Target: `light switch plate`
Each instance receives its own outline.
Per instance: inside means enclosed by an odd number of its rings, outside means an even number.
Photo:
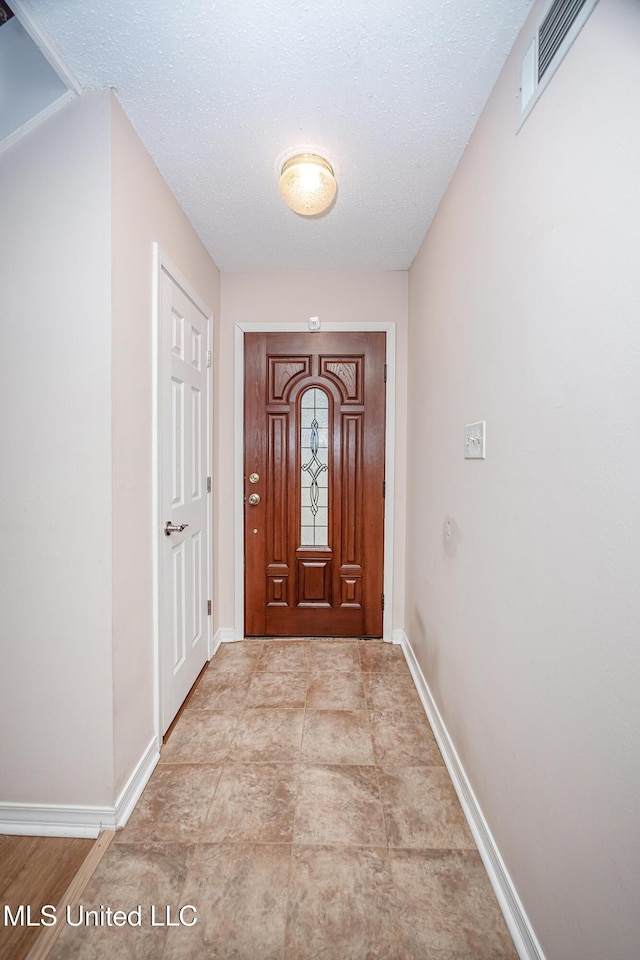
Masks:
[[[485,459],[485,421],[480,421],[472,424],[467,424],[464,429],[464,455],[465,459]]]

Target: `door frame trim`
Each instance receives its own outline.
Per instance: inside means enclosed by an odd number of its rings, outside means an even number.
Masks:
[[[152,516],[153,612],[154,734],[159,751],[162,744],[161,630],[160,625],[162,602],[160,583],[161,572],[162,518],[160,508],[161,472],[160,453],[160,427],[162,359],[160,331],[161,277],[164,270],[206,318],[207,350],[212,352],[213,312],[156,241],[153,245],[152,299]],[[212,428],[213,422],[212,399],[212,378],[213,364],[207,366],[206,387],[206,429],[207,445],[206,454],[207,476],[212,476]],[[212,496],[207,493],[206,548],[206,579],[208,591],[212,593],[212,551],[213,547]],[[212,626],[213,617],[208,615],[206,631],[207,659],[211,659],[213,648]]]
[[[235,562],[234,566],[235,622],[234,633],[236,641],[244,638],[244,481],[244,333],[292,333],[309,332],[308,324],[300,322],[241,322],[235,324],[234,339],[234,522]],[[383,572],[383,586],[385,601],[383,616],[383,640],[392,643],[394,535],[395,473],[394,468],[396,403],[395,398],[396,370],[396,322],[322,322],[322,332],[386,332],[387,387],[385,409],[385,481],[386,485]]]

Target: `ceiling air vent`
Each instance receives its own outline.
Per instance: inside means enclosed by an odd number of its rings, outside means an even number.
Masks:
[[[524,122],[583,26],[598,0],[553,0],[546,10],[521,62],[519,95],[518,130]]]

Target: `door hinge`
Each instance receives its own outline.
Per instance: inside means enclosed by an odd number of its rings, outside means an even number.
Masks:
[[[384,612],[385,604],[385,598],[383,593],[381,596],[381,607]]]
[[[383,499],[386,498],[386,483],[384,480],[382,483],[382,493]]]
[[[209,369],[212,365],[212,352],[211,350],[207,350],[207,366]]]
[[[207,615],[211,617],[212,611],[212,601],[208,599],[207,604]]]
[[[384,381],[386,384],[387,380],[387,363],[385,363],[384,366]]]
[[[206,487],[207,491],[207,493],[211,493],[212,489],[212,479],[211,477],[207,477]]]

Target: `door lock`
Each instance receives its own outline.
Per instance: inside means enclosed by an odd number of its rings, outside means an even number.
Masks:
[[[251,493],[248,498],[249,504],[256,506],[255,505],[259,504],[261,499],[259,494],[255,493]]]
[[[258,473],[251,473],[249,477],[249,482],[253,484],[258,483],[260,478]]]
[[[170,536],[173,533],[181,533],[188,525],[187,523],[181,524],[174,524],[170,521],[167,521],[164,528],[164,532],[166,536]]]

